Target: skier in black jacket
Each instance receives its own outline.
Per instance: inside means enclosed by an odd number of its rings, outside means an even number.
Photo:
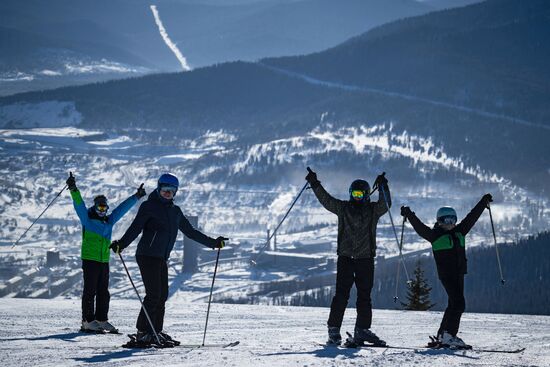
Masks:
[[[439,278],[448,295],[448,305],[446,309],[437,334],[437,342],[444,346],[461,348],[468,347],[461,338],[457,337],[461,316],[465,309],[464,286],[464,276],[467,272],[467,262],[465,248],[465,237],[477,221],[492,199],[491,194],[486,194],[462,221],[458,225],[456,211],[450,207],[442,207],[437,212],[437,221],[432,229],[427,226],[406,206],[401,207],[401,215],[408,219],[416,232],[423,238],[431,243]]]
[[[160,176],[156,190],[151,193],[146,201],[142,203],[134,220],[123,236],[111,244],[111,248],[118,253],[124,249],[142,233],[136,252],[136,258],[145,288],[146,294],[143,303],[151,319],[157,334],[162,341],[173,341],[169,335],[163,332],[163,325],[165,309],[165,303],[168,297],[168,273],[167,262],[174,245],[179,230],[183,232],[186,236],[210,248],[224,248],[226,238],[220,236],[215,239],[207,236],[194,228],[183,214],[181,210],[173,201],[179,185],[177,177],[168,173]],[[144,345],[157,342],[147,320],[145,313],[141,310],[136,324],[137,330],[136,340]]]
[[[337,259],[337,268],[336,291],[331,304],[331,310],[327,324],[328,328],[328,344],[341,344],[341,338],[340,329],[349,297],[351,288],[355,282],[357,290],[357,299],[356,306],[357,314],[353,342],[359,344],[366,342],[381,345],[386,345],[384,341],[379,338],[370,330],[372,319],[371,291],[373,286],[374,268],[374,260],[376,253],[376,231],[379,218],[387,212],[387,206],[383,195],[380,190],[378,202],[371,202],[369,197],[371,193],[369,184],[363,180],[354,180],[349,189],[350,198],[346,201],[335,199],[322,186],[315,172],[310,170],[306,178],[319,201],[326,209],[338,216]],[[375,184],[385,191],[388,207],[392,205],[386,177],[379,175],[376,180]]]

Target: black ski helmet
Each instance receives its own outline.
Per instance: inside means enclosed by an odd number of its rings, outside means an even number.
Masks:
[[[370,201],[370,196],[369,198],[370,190],[370,186],[367,181],[360,179],[356,179],[358,180],[353,181],[350,186],[349,189],[350,201],[355,201],[352,196],[352,191],[356,190],[360,190],[365,192],[365,194],[362,201]]]
[[[104,205],[108,206],[108,202],[107,198],[103,195],[97,195],[94,199],[94,205],[98,206],[99,205]]]
[[[107,198],[103,195],[99,195],[94,198],[94,209],[99,216],[103,218],[104,217],[106,217],[108,209],[109,209]],[[104,207],[101,210],[100,207]]]

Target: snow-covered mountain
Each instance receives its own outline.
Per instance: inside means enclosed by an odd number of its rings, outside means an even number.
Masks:
[[[317,171],[321,180],[336,197],[347,197],[347,186],[354,178],[363,177],[371,181],[378,174],[385,170],[391,183],[394,203],[394,216],[398,216],[398,206],[407,203],[429,223],[437,207],[446,204],[455,206],[463,217],[485,192],[492,192],[495,197],[494,211],[501,239],[511,239],[547,228],[549,222],[548,199],[515,185],[506,178],[463,162],[461,158],[451,156],[429,138],[394,131],[391,122],[378,125],[339,128],[329,125],[317,128],[304,135],[249,145],[242,143],[240,137],[220,131],[210,132],[196,139],[182,140],[173,145],[132,137],[136,132],[124,136],[98,130],[85,130],[72,127],[1,130],[0,154],[3,162],[2,173],[6,179],[2,181],[2,236],[5,246],[24,230],[62,187],[69,171],[73,171],[87,201],[99,193],[105,193],[114,204],[130,194],[144,181],[148,190],[154,189],[156,179],[162,172],[171,171],[180,177],[183,184],[178,200],[188,214],[199,214],[202,227],[211,234],[227,233],[236,239],[254,237],[260,239],[267,228],[276,224],[304,182],[305,167],[310,166]],[[79,229],[68,194],[64,194],[39,222],[21,249],[36,246],[42,249],[78,242]],[[335,217],[320,207],[309,191],[300,201],[282,232],[295,232],[314,226],[329,226],[330,230],[322,236],[333,241],[336,234]],[[380,254],[396,253],[387,217],[381,223]],[[490,235],[487,218],[483,218],[477,228],[473,243],[480,243]],[[131,213],[115,231],[115,236],[120,234],[128,222]],[[306,233],[305,238],[319,238],[322,232]],[[404,245],[407,251],[419,249],[414,243]]]

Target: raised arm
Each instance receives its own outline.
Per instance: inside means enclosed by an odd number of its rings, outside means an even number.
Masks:
[[[75,188],[75,191],[71,190],[70,192],[73,203],[74,208],[79,218],[82,225],[86,226],[88,219],[87,209],[84,202],[82,198],[79,190]]]
[[[375,181],[379,186],[379,190],[378,200],[375,204],[374,209],[375,207],[375,212],[378,217],[380,217],[388,211],[388,207],[391,208],[392,203],[391,198],[391,194],[389,188],[387,179],[385,178],[383,173],[383,175],[379,175]],[[387,199],[387,204],[386,202]]]
[[[475,224],[483,212],[486,207],[492,202],[492,198],[491,194],[485,194],[481,199],[476,205],[468,214],[457,226],[458,229],[465,237],[468,233]]]
[[[113,224],[114,224],[120,220],[138,201],[137,197],[134,195],[132,195],[120,204],[114,209],[109,217],[109,221]]]
[[[324,188],[321,184],[317,177],[316,173],[314,172],[308,167],[308,174],[306,178],[312,189],[317,198],[323,207],[334,214],[338,215],[342,208],[344,204],[344,202],[331,196]]]
[[[406,206],[401,206],[401,215],[408,219],[416,233],[426,240],[432,243],[437,239],[435,234],[433,230],[424,224],[415,214],[410,208]]]
[[[72,199],[74,208],[83,226],[87,225],[88,218],[87,209],[79,191],[76,185],[76,180],[71,171],[66,183],[68,188]]]
[[[181,214],[181,220],[180,218],[179,228],[184,234],[184,235],[193,240],[206,246],[211,248],[215,248],[217,243],[216,239],[210,237],[204,234],[193,227],[189,221],[185,216],[186,215]]]

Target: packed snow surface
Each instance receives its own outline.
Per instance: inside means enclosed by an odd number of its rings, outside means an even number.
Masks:
[[[140,306],[137,300],[112,300],[110,318],[123,335],[91,335],[79,333],[80,313],[80,300],[72,299],[34,300],[28,299],[2,299],[0,306],[0,366],[61,366],[93,365],[100,362],[102,366],[171,366],[175,365],[198,366],[441,366],[550,366],[550,316],[479,314],[466,313],[463,318],[460,337],[479,348],[496,348],[513,349],[523,346],[527,350],[517,354],[486,353],[471,351],[372,349],[341,349],[320,347],[317,342],[325,339],[328,308],[289,307],[212,304],[206,343],[220,343],[240,340],[240,346],[224,349],[192,349],[180,348],[156,350],[130,350],[119,347],[128,340],[124,334],[134,332],[134,322]],[[373,330],[391,345],[422,346],[437,328],[442,315],[438,312],[418,312],[374,310]],[[184,343],[201,344],[207,305],[201,302],[191,303],[176,296],[167,302],[165,330]],[[352,330],[355,310],[349,309],[342,330]]]

